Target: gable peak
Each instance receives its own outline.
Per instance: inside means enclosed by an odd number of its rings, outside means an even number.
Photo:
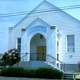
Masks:
[[[47,0],[42,0],[45,1]]]

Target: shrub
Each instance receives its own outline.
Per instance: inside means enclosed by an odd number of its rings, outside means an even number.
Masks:
[[[36,69],[25,69],[25,77],[31,78],[35,78],[36,76],[35,77]]]
[[[16,77],[24,77],[25,71],[25,69],[20,67],[11,67],[3,69],[1,71],[1,76],[5,76]]]
[[[20,61],[20,56],[17,49],[10,49],[10,50],[4,53],[4,56],[3,54],[1,61],[2,59],[2,63],[4,67],[8,66],[12,66]]]
[[[39,79],[40,78],[53,79],[61,79],[63,74],[63,73],[58,70],[54,70],[50,68],[40,68],[36,70],[36,75]]]
[[[1,70],[1,76],[5,76],[16,77],[28,77],[32,78],[36,76],[35,75],[36,70],[34,69],[25,69],[21,67],[8,67],[10,68],[5,68]]]
[[[62,79],[63,75],[63,72],[62,72],[58,70],[55,70],[54,68],[53,73],[53,78],[56,79]]]
[[[26,69],[19,67],[9,67],[11,68],[6,68],[1,70],[1,76],[5,76],[16,77],[21,77],[34,78],[40,78],[53,79],[61,79],[63,74],[63,73],[58,70],[54,70],[50,68],[46,68],[32,69]]]

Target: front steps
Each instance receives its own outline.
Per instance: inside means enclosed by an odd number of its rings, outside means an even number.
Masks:
[[[34,68],[32,69],[37,68],[45,67],[49,68],[51,66],[49,66],[44,62],[46,61],[20,61],[18,64],[19,68],[20,67],[27,68]],[[15,65],[13,66],[17,66],[17,64]]]
[[[64,70],[62,70],[53,64],[48,63],[50,62],[42,61],[20,61],[19,63],[14,65],[15,66],[26,68],[39,68],[43,67],[56,69],[64,72]]]
[[[73,74],[69,73],[64,73],[63,76],[63,80],[75,80],[73,78]]]

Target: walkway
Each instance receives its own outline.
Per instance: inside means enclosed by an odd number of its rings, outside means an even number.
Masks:
[[[32,78],[20,78],[16,77],[18,78],[14,77],[4,77],[0,76],[0,80],[56,80],[54,79],[44,79]],[[61,79],[56,79],[59,80]]]

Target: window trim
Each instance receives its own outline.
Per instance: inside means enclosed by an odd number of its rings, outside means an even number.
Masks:
[[[69,34],[67,35],[66,36],[66,52],[69,53],[75,53],[75,35],[73,34]],[[69,52],[68,49],[68,44],[67,46],[68,41],[67,40],[67,36],[74,36],[74,51],[73,52]]]
[[[21,40],[20,42],[20,43],[18,43],[18,39],[20,38],[21,39],[21,38],[22,37],[17,37],[17,41],[15,42],[17,42],[16,46],[17,50],[19,45],[20,47],[21,48]],[[18,53],[21,53],[21,49],[20,48],[20,52]],[[18,51],[19,51],[19,50],[18,49]]]

